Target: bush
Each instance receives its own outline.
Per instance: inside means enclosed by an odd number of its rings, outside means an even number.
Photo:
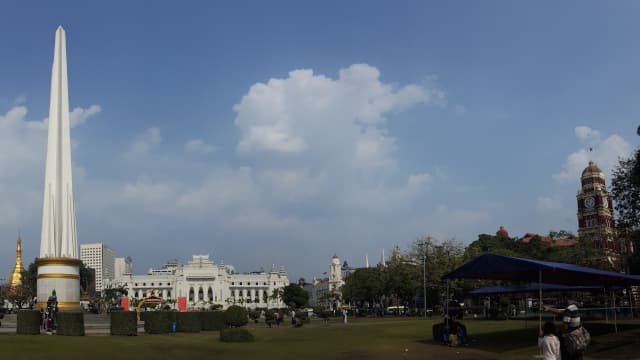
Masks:
[[[151,334],[163,334],[172,332],[172,325],[175,320],[176,316],[174,312],[162,311],[151,311],[145,312],[144,319],[144,328],[146,333]]]
[[[201,332],[203,322],[201,312],[179,312],[175,314],[176,318],[176,330],[179,332]]]
[[[224,319],[225,324],[230,327],[238,327],[246,325],[248,322],[248,318],[247,311],[243,308],[239,306],[233,305],[228,308],[225,312]]]
[[[137,319],[136,312],[128,311],[115,311],[110,313],[110,335],[137,336]]]
[[[247,329],[241,328],[230,328],[228,329],[224,329],[220,331],[220,341],[225,342],[254,342],[254,337]]]
[[[201,313],[202,319],[202,330],[209,331],[218,331],[226,328],[225,322],[224,318],[225,312],[221,311],[209,311]]]
[[[256,323],[258,323],[261,315],[261,311],[259,310],[250,310],[248,314],[249,318],[255,322]]]
[[[16,334],[23,335],[35,335],[40,334],[41,315],[39,310],[19,310],[17,313],[17,323]]]
[[[85,334],[83,312],[58,312],[56,315],[56,319],[57,323],[56,328],[56,335],[75,336],[84,336]]]

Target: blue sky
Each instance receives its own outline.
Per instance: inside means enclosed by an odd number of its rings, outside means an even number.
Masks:
[[[80,243],[105,242],[120,256],[132,256],[137,274],[174,256],[185,262],[192,253],[205,253],[245,271],[285,264],[292,278],[323,274],[333,253],[359,266],[368,252],[371,263],[377,261],[382,248],[405,247],[418,236],[430,234],[442,240],[454,238],[466,243],[503,225],[514,235],[562,229],[577,231],[575,196],[579,186],[578,175],[590,157],[609,172],[619,156],[626,156],[639,144],[635,132],[640,116],[640,49],[637,45],[640,5],[635,2],[474,2],[203,2],[101,3],[3,2],[0,20],[0,220],[0,274],[10,273],[17,230],[23,233],[25,261],[36,257],[39,246],[46,132],[36,124],[47,117],[54,30],[61,23],[67,31],[70,101],[76,125],[72,130],[75,192]]]

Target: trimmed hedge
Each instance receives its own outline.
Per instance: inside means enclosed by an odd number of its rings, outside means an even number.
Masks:
[[[144,319],[144,329],[146,333],[151,334],[163,334],[172,332],[172,325],[176,318],[176,313],[168,311],[149,311],[145,312]]]
[[[84,336],[85,334],[83,312],[69,312],[58,312],[56,315],[56,319],[57,323],[56,332],[57,335],[72,336]]]
[[[236,305],[232,305],[225,311],[224,320],[225,324],[230,327],[238,327],[246,325],[248,322],[248,315],[246,309]]]
[[[132,311],[115,311],[110,313],[110,335],[137,336],[137,317],[136,312]]]
[[[224,318],[225,312],[221,311],[207,311],[201,313],[202,321],[202,330],[209,331],[218,331],[226,328]]]
[[[225,342],[254,342],[254,337],[247,329],[241,328],[227,328],[229,329],[224,329],[220,331],[220,341]]]
[[[177,332],[200,332],[203,326],[203,321],[200,312],[179,312],[175,314],[176,318],[176,328]]]
[[[17,313],[17,323],[16,334],[23,335],[35,335],[40,334],[41,314],[39,310],[19,310]]]

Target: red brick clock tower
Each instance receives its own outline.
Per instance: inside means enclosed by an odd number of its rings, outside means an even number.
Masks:
[[[582,173],[581,180],[581,189],[577,195],[577,200],[578,210],[577,214],[579,227],[578,231],[579,237],[579,241],[583,242],[587,241],[592,243],[595,248],[602,249],[608,258],[609,262],[613,263],[619,261],[620,248],[616,241],[611,194],[606,190],[604,174],[596,164],[591,161]]]

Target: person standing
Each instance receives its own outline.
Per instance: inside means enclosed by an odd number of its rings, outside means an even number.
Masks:
[[[556,334],[556,329],[555,325],[551,322],[546,322],[540,330],[538,341],[538,346],[541,348],[543,357],[544,360],[560,360],[561,358],[560,342]]]
[[[347,310],[345,309],[342,310],[343,320],[343,322],[346,326],[347,322]]]
[[[584,351],[590,340],[590,335],[582,326],[579,309],[571,295],[567,293],[563,296],[566,307],[562,309],[549,306],[544,306],[543,310],[549,312],[563,316],[563,320],[564,329],[561,342],[561,351],[563,360],[582,360]]]

